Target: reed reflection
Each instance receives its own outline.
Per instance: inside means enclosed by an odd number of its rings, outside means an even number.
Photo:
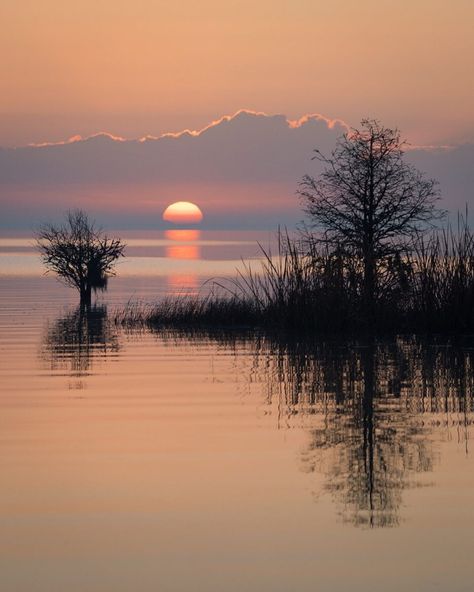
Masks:
[[[258,383],[262,386],[267,413],[275,414],[279,428],[304,428],[310,435],[310,443],[302,454],[302,469],[309,473],[318,472],[324,474],[324,490],[333,497],[342,520],[355,526],[371,528],[396,526],[400,523],[404,489],[432,484],[431,472],[435,469],[440,452],[439,439],[456,437],[468,452],[469,433],[474,419],[474,351],[471,347],[439,345],[405,337],[391,342],[348,345],[282,341],[265,335],[251,336],[229,334],[225,336],[195,332],[186,338],[215,340],[235,351],[236,367],[240,377],[246,374],[251,385]]]
[[[473,350],[430,346],[413,340],[400,340],[390,344],[370,344],[365,347],[318,347],[308,350],[300,345],[279,351],[275,374],[267,377],[270,383],[275,380],[282,385],[287,412],[293,415],[316,414],[316,420],[310,428],[311,444],[303,456],[303,468],[309,472],[320,470],[326,475],[325,489],[332,494],[338,504],[342,518],[357,526],[378,527],[394,526],[399,523],[403,489],[427,483],[420,479],[422,474],[433,470],[437,457],[437,449],[432,431],[441,428],[447,435],[452,429],[467,446],[469,429],[473,420]]]
[[[107,317],[107,307],[103,305],[96,305],[87,310],[79,307],[56,320],[52,325],[48,327],[45,333],[43,344],[43,354],[50,364],[52,370],[68,368],[73,375],[80,376],[88,373],[94,361],[108,356],[117,352],[120,348],[117,331]]]

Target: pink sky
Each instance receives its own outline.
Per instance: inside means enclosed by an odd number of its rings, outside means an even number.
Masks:
[[[0,146],[13,146],[61,140],[77,135],[87,136],[103,130],[128,138],[201,128],[220,115],[244,108],[271,113],[285,113],[291,120],[314,111],[355,124],[363,117],[378,117],[387,125],[400,127],[412,143],[456,143],[474,140],[474,79],[472,75],[474,4],[471,0],[331,0],[238,0],[212,0],[169,2],[162,0],[86,0],[74,3],[61,0],[6,0],[0,4],[0,55]]]
[[[180,0],[84,0],[78,3],[61,0],[6,0],[0,3],[0,148],[0,227],[28,227],[45,217],[60,216],[67,208],[82,207],[110,225],[126,227],[160,226],[163,209],[173,201],[195,201],[202,209],[207,227],[271,228],[280,223],[292,225],[303,217],[296,192],[303,173],[318,174],[317,165],[311,161],[312,149],[330,150],[347,125],[357,126],[363,117],[378,118],[385,125],[398,128],[413,145],[453,146],[452,151],[415,151],[409,157],[429,175],[440,179],[445,206],[455,211],[472,201],[474,136],[474,79],[472,75],[474,4],[473,0],[274,0]]]

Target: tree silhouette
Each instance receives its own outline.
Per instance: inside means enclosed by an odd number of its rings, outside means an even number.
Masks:
[[[373,324],[378,285],[378,274],[382,262],[399,258],[400,253],[406,248],[409,239],[424,229],[434,219],[444,214],[435,207],[439,197],[435,181],[424,178],[423,174],[403,160],[404,144],[398,131],[384,127],[376,120],[362,120],[362,130],[355,129],[343,135],[330,156],[326,157],[316,150],[314,157],[326,166],[319,177],[304,176],[298,192],[303,200],[305,209],[313,225],[324,231],[323,240],[338,249],[343,249],[352,257],[361,260],[363,304],[367,323]]]
[[[91,304],[91,297],[92,291],[103,290],[107,288],[107,278],[114,274],[114,266],[117,259],[123,255],[125,244],[119,239],[107,237],[103,231],[95,226],[94,222],[90,221],[86,213],[80,210],[68,212],[65,224],[58,226],[51,224],[43,225],[37,233],[37,247],[41,254],[43,262],[49,271],[55,272],[66,285],[76,288],[79,292],[81,306],[89,308]]]

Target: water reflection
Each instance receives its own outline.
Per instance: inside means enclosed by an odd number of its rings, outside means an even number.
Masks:
[[[313,344],[277,340],[262,336],[251,338],[233,335],[224,337],[209,334],[204,338],[220,341],[227,349],[234,348],[239,377],[247,374],[249,384],[259,383],[263,389],[266,412],[276,416],[278,427],[289,429],[294,427],[308,430],[311,442],[302,454],[302,469],[308,473],[321,472],[325,478],[324,490],[333,497],[342,520],[357,526],[370,528],[395,526],[400,523],[404,489],[431,484],[440,449],[439,439],[456,437],[468,453],[469,431],[473,423],[474,351],[469,347],[440,345],[410,338],[381,343],[359,344]],[[243,349],[252,350],[252,363],[244,369],[241,362]],[[203,335],[192,337],[202,339]]]
[[[197,275],[190,273],[174,273],[167,276],[167,288],[169,293],[180,295],[186,294],[187,295],[197,295],[201,286]]]
[[[197,244],[200,239],[200,230],[178,229],[165,231],[165,237],[168,241],[172,241],[176,244],[171,244],[166,247],[166,257],[172,259],[197,260],[201,258],[200,246]]]
[[[313,343],[281,340],[263,334],[209,333],[197,331],[160,333],[156,334],[162,342],[186,348],[211,344],[233,358],[231,365],[237,376],[236,388],[243,387],[253,396],[260,392],[264,414],[274,418],[278,429],[303,429],[311,436],[300,457],[302,470],[309,474],[318,473],[324,476],[323,490],[332,496],[342,520],[358,527],[372,528],[397,526],[401,522],[404,492],[408,488],[432,485],[440,452],[440,440],[456,438],[467,453],[474,416],[474,349],[468,344],[445,344],[410,338],[373,343]],[[88,314],[78,309],[57,320],[46,332],[44,344],[52,368],[68,368],[73,375],[82,376],[88,372],[93,361],[119,351],[119,341],[116,331],[107,318],[107,308],[97,305]]]
[[[88,312],[79,307],[56,320],[53,324],[47,327],[43,342],[43,350],[44,356],[50,364],[52,370],[63,369],[68,369],[73,376],[81,376],[87,374],[92,366],[94,361],[105,357],[118,351],[119,347],[118,335],[107,315],[107,307],[103,305],[95,305]]]
[[[201,250],[199,243],[201,236],[200,231],[195,229],[174,229],[165,231],[165,238],[174,243],[166,246],[166,257],[173,260],[185,260],[192,261],[201,259]],[[167,279],[168,292],[175,294],[180,294],[184,293],[191,294],[197,294],[199,290],[199,283],[197,274],[188,271],[187,273],[176,272],[168,274]]]
[[[403,489],[428,483],[421,474],[432,471],[437,458],[433,430],[442,427],[446,436],[453,428],[467,447],[469,428],[472,424],[473,396],[472,350],[438,347],[413,340],[399,340],[393,343],[371,344],[365,347],[346,347],[286,348],[278,353],[275,374],[267,373],[267,379],[283,385],[287,413],[294,415],[316,414],[318,420],[310,427],[311,443],[303,455],[303,468],[308,471],[322,470],[326,478],[325,489],[332,494],[337,503],[342,517],[357,526],[378,527],[394,526],[400,522],[400,510]]]

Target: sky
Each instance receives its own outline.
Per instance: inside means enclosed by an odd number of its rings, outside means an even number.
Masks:
[[[202,228],[274,229],[279,225],[293,226],[303,219],[302,204],[297,194],[298,184],[305,174],[317,177],[323,164],[312,159],[314,148],[330,155],[339,137],[348,129],[343,122],[329,120],[317,115],[299,120],[289,120],[285,116],[242,111],[213,123],[198,132],[136,140],[124,140],[104,133],[64,143],[0,150],[0,228],[31,228],[44,219],[60,220],[68,209],[82,208],[107,227],[116,229],[139,228],[156,229],[169,226],[162,218],[163,211],[173,202],[190,201],[198,205],[203,213]],[[466,204],[472,204],[474,180],[474,142],[457,146],[438,148],[411,148],[404,157],[429,177],[439,180],[443,207],[453,212],[464,211]]]
[[[314,111],[355,125],[364,117],[377,117],[389,126],[398,126],[412,143],[453,144],[474,141],[474,77],[471,72],[474,53],[474,2],[470,0],[253,0],[203,0],[197,1],[123,0],[1,0],[0,13],[0,146],[9,147],[59,140],[106,131],[129,139],[187,129],[200,129],[212,121],[243,108],[273,114],[283,113],[292,120]]]

